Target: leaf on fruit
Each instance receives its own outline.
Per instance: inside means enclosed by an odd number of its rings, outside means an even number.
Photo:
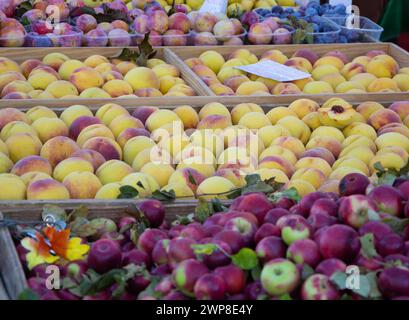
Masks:
[[[148,227],[142,222],[138,222],[134,224],[133,224],[131,229],[130,230],[130,238],[132,242],[136,245],[137,245],[139,237],[146,229]]]
[[[195,218],[197,221],[202,223],[206,221],[206,219],[210,217],[214,212],[213,207],[213,205],[204,199],[203,198],[199,198],[198,204],[195,210]]]
[[[232,256],[231,255],[232,261],[233,263],[240,268],[244,270],[251,270],[259,265],[259,261],[257,255],[255,251],[249,248],[242,248],[238,253]]]
[[[196,255],[210,255],[214,253],[219,247],[217,244],[211,243],[207,243],[205,244],[192,244],[191,247]]]
[[[168,12],[168,14],[167,12],[168,16],[170,16],[175,13],[177,12],[176,9],[176,2],[177,1],[173,0],[171,7]]]
[[[403,219],[401,219],[393,217],[381,219],[381,223],[382,222],[386,224],[396,233],[402,233],[404,230],[409,224],[409,218]]]
[[[176,219],[172,222],[172,225],[187,225],[193,222],[194,220],[194,214],[188,214],[190,215],[179,216],[181,215],[176,215]]]
[[[150,33],[146,33],[140,45],[138,45],[139,50],[139,54],[136,60],[138,66],[142,66],[146,67],[147,65],[147,61],[155,56],[157,52],[153,48],[149,40]]]
[[[131,186],[125,185],[127,186],[121,186],[119,190],[120,190],[120,194],[118,195],[117,199],[131,199],[136,198],[139,194],[138,190]]]
[[[242,189],[242,190],[241,194],[254,193],[252,192],[270,193],[274,191],[273,187],[264,181],[262,181],[260,175],[258,174],[252,174],[245,177],[246,183],[246,184]]]
[[[216,212],[226,212],[228,209],[228,207],[224,205],[223,204],[220,200],[221,199],[216,198],[211,200],[211,203],[213,207],[213,211]]]
[[[190,183],[196,186],[198,185],[195,179],[191,173],[192,172],[188,171],[188,178]]]
[[[72,235],[74,235],[78,237],[89,237],[97,233],[97,228],[93,227],[90,223],[88,219],[82,217],[78,217],[68,225]]]
[[[162,279],[162,277],[157,276],[153,276],[152,278],[151,276],[151,281],[149,285],[145,290],[140,293],[138,297],[143,297],[147,296],[152,297],[159,299],[163,296],[161,292],[156,291],[156,288]]]
[[[167,202],[172,201],[176,199],[176,195],[174,190],[164,191],[159,190],[155,190],[152,194],[151,198],[164,202]]]
[[[301,272],[301,276],[302,280],[306,280],[308,278],[312,275],[314,274],[314,270],[310,265],[306,264],[304,264]]]
[[[300,29],[296,29],[296,30],[293,36],[293,43],[296,44],[300,44],[304,43],[306,36],[306,34],[304,30]]]
[[[335,272],[330,278],[330,280],[338,289],[343,290],[347,289],[346,285],[347,283],[347,275],[345,272],[337,271],[339,272]]]
[[[46,205],[43,207],[42,214],[42,219],[44,222],[53,224],[58,222],[61,221],[67,221],[67,215],[64,209],[60,207],[52,205]]]
[[[246,184],[249,185],[257,184],[257,183],[262,181],[260,175],[258,174],[250,174],[245,177]]]
[[[393,185],[396,178],[400,175],[399,172],[393,169],[385,169],[380,162],[378,162],[374,164],[374,169],[376,169],[377,170],[376,175],[378,179],[377,184],[378,185]]]
[[[368,233],[360,237],[361,248],[361,252],[364,257],[370,260],[378,256],[378,254],[375,247],[375,239],[373,233]]]
[[[228,193],[225,194],[226,198],[229,199],[234,199],[242,195],[242,189],[240,188],[236,188],[238,189],[234,189]]]
[[[17,300],[40,300],[40,298],[32,289],[26,288],[18,295]]]
[[[251,273],[252,279],[256,281],[260,279],[262,270],[261,266],[258,264],[255,268],[251,269]]]
[[[378,287],[377,274],[376,272],[372,272],[368,273],[364,276],[367,278],[370,288],[369,295],[368,297],[372,299],[379,299],[383,296],[382,295]]]
[[[368,212],[368,219],[371,221],[377,221],[381,220],[379,213],[373,210],[369,209],[368,208],[367,214]]]
[[[67,219],[68,222],[72,221],[79,217],[83,218],[87,218],[89,213],[89,211],[87,207],[83,205],[80,205],[80,206],[71,211]]]
[[[273,202],[274,203],[281,199],[281,198],[285,198],[290,199],[298,203],[301,199],[301,197],[298,192],[294,187],[292,187],[288,189],[280,192],[276,192],[269,196],[269,200]]]
[[[281,295],[279,298],[279,300],[293,300],[289,294],[287,293],[288,294]]]
[[[110,23],[116,20],[120,20],[124,21],[128,23],[130,22],[127,13],[120,10],[111,9],[106,3],[102,4],[103,13],[96,13],[94,9],[93,11],[93,15],[91,12],[90,14],[94,16],[96,19],[98,23],[104,22],[108,22]]]
[[[17,19],[22,17],[26,12],[34,8],[31,2],[29,1],[24,1],[17,6],[14,13],[14,17]],[[27,17],[22,18],[24,19],[20,19],[20,22],[24,25],[29,25],[30,23],[30,22]]]

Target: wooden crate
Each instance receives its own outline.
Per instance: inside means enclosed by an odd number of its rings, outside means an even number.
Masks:
[[[83,60],[92,55],[98,54],[110,58],[114,57],[120,54],[122,50],[122,48],[109,47],[101,49],[83,47],[77,48],[62,48],[30,48],[28,51],[27,48],[0,48],[0,56],[8,58],[19,63],[21,63],[28,59],[37,59],[41,60],[46,55],[50,53],[62,53],[73,59]],[[214,95],[212,91],[207,86],[203,86],[199,78],[169,49],[162,47],[156,48],[157,52],[156,58],[162,59],[168,63],[174,65],[179,68],[182,77],[186,82],[189,85],[195,90],[198,96],[203,96]],[[136,97],[132,100],[140,99]],[[52,99],[52,101],[56,101],[58,99]],[[8,103],[13,102],[9,100]]]
[[[0,221],[4,218],[22,221],[27,221],[40,220],[43,207],[46,204],[50,204],[57,205],[67,210],[71,210],[81,205],[86,205],[89,210],[89,214],[90,218],[103,217],[118,220],[122,217],[129,215],[129,212],[137,202],[133,200],[127,200],[115,202],[109,201],[93,201],[95,200],[81,201],[72,200],[70,201],[26,201],[17,203],[12,201],[8,203],[1,203]],[[20,293],[27,287],[27,283],[25,274],[10,233],[7,228],[0,228],[0,300],[9,298],[16,299]],[[190,201],[176,201],[172,203],[166,204],[166,220],[169,222],[173,221],[179,215],[181,216],[193,213],[198,201],[192,200]],[[4,290],[2,290],[2,286],[1,279],[4,283]]]
[[[41,220],[41,215],[44,205],[55,205],[67,210],[71,210],[82,205],[86,206],[89,210],[89,218],[103,217],[113,219],[115,220],[128,215],[141,200],[98,200],[91,199],[87,200],[57,200],[35,201],[24,200],[22,201],[0,201],[0,210],[6,218],[21,221]],[[187,215],[194,212],[197,205],[197,200],[177,200],[163,204],[166,206],[166,221],[171,222],[175,220],[177,216]]]
[[[225,57],[229,56],[234,50],[241,49],[247,49],[259,57],[265,52],[272,49],[279,50],[290,58],[298,49],[309,49],[321,56],[330,51],[338,50],[347,55],[351,59],[364,54],[372,50],[382,50],[391,56],[399,63],[400,67],[409,67],[409,53],[393,43],[353,43],[351,44],[324,44],[320,45],[314,44],[290,45],[277,45],[273,46],[269,45],[241,46],[220,46],[178,47],[173,47],[172,51],[183,61],[189,58],[198,57],[204,52],[211,50],[217,51]],[[312,98],[316,96],[326,99],[334,96],[347,97],[347,99],[363,99],[381,102],[385,102],[390,101],[391,97],[397,100],[406,100],[409,96],[408,92],[394,93],[386,94],[378,93],[356,94],[331,94],[309,95],[302,94],[298,95],[274,95],[266,98],[274,101],[278,98],[284,98],[285,101],[290,102],[296,99],[303,98]],[[207,86],[204,82],[199,79],[200,86]]]
[[[3,281],[1,277],[1,274],[0,276],[0,301],[9,300],[9,298],[7,294],[6,289],[3,283]]]
[[[9,230],[6,228],[0,228],[0,279],[0,286],[1,288],[1,281],[4,283],[4,288],[7,293],[8,298],[12,299],[16,299],[18,297],[19,293],[23,291],[27,286],[26,278],[21,264],[11,236]],[[0,211],[0,220],[4,218]],[[0,287],[0,299],[2,292]]]

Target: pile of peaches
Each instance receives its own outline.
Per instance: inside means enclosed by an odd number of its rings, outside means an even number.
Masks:
[[[138,198],[150,197],[155,190],[174,191],[176,198],[226,198],[226,193],[246,185],[246,175],[257,173],[264,180],[273,178],[285,188],[295,188],[302,197],[316,191],[337,192],[339,181],[348,174],[357,173],[374,178],[380,167],[399,170],[407,164],[409,149],[409,101],[398,101],[387,107],[375,102],[366,102],[354,107],[343,99],[332,98],[321,106],[309,99],[296,100],[287,107],[275,107],[266,112],[260,105],[245,102],[230,109],[216,101],[197,108],[186,105],[170,109],[142,106],[130,110],[113,103],[104,104],[94,114],[88,107],[78,104],[67,108],[59,115],[52,110],[43,106],[34,107],[25,112],[10,108],[0,110],[0,184],[9,186],[0,193],[1,200],[80,199],[92,198],[115,199],[119,197],[123,186],[131,186],[138,191]]]
[[[44,56],[42,60],[36,59],[29,59],[20,64],[8,58],[0,57],[0,95],[2,99],[43,99],[66,98],[106,98],[129,97],[178,96],[193,96],[196,92],[181,79],[180,69],[160,59],[149,59],[146,67],[142,67],[133,62],[116,59],[112,59],[99,55],[92,55],[83,61],[72,59],[61,53],[51,53]]]
[[[238,49],[225,56],[214,50],[205,51],[198,57],[189,58],[184,61],[210,88],[217,95],[263,95],[302,94],[317,94],[352,93],[356,94],[365,93],[405,92],[409,90],[409,68],[399,65],[395,59],[383,51],[379,50],[373,50],[364,55],[353,58],[353,59],[340,51],[332,51],[320,57],[317,53],[309,49],[301,49],[295,52],[290,58],[279,50],[273,49],[266,51],[259,57],[247,49]],[[308,78],[289,82],[279,82],[242,71],[234,67],[253,64],[264,60],[270,60],[302,71],[312,75]]]

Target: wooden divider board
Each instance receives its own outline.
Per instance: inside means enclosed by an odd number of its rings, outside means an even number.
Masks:
[[[6,290],[10,299],[16,299],[18,296],[27,286],[26,278],[11,236],[9,230],[6,228],[0,228],[0,274]],[[0,220],[4,218],[0,211]]]
[[[0,274],[0,301],[7,300],[9,300],[9,298],[6,291],[4,284],[3,285],[3,281]]]
[[[409,92],[395,93],[338,94],[331,94],[309,95],[305,94],[293,95],[247,96],[215,96],[208,86],[182,61],[190,57],[197,57],[203,52],[209,50],[215,50],[224,55],[228,55],[233,51],[241,48],[249,50],[259,56],[267,50],[277,49],[287,55],[291,55],[300,48],[309,48],[320,55],[333,50],[340,50],[350,57],[366,54],[369,50],[382,50],[394,57],[402,67],[409,66],[409,53],[392,43],[366,43],[364,44],[296,45],[229,46],[187,47],[176,47],[156,48],[158,52],[157,57],[163,59],[167,62],[176,66],[180,69],[182,77],[197,93],[197,97],[162,97],[102,99],[43,99],[9,100],[0,99],[0,108],[12,107],[17,108],[27,108],[39,105],[50,107],[64,108],[79,103],[89,106],[100,106],[106,103],[113,102],[126,106],[137,106],[148,105],[157,106],[198,105],[216,101],[228,105],[232,105],[244,102],[253,102],[262,105],[273,105],[288,104],[297,99],[306,98],[322,103],[335,96],[353,102],[375,101],[389,103],[401,100],[409,100]],[[40,59],[49,53],[60,52],[77,59],[84,59],[95,53],[109,57],[116,56],[121,52],[122,48],[92,48],[82,47],[80,48],[29,48],[0,48],[0,56],[7,57],[21,63],[25,59],[35,58]]]

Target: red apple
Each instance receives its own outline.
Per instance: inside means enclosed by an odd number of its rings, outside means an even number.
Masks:
[[[403,212],[403,201],[404,199],[401,193],[396,189],[390,186],[386,185],[382,185],[372,189],[368,196],[375,204],[379,211],[395,216],[400,216]]]
[[[254,236],[254,241],[256,244],[260,242],[263,239],[269,236],[275,236],[280,237],[281,233],[279,228],[276,226],[270,223],[264,223],[257,231]]]
[[[319,274],[314,274],[309,277],[303,284],[301,290],[301,296],[303,300],[336,300],[340,298],[340,293],[331,282],[327,275]]]
[[[294,242],[288,247],[286,257],[291,260],[297,264],[307,264],[313,268],[317,266],[321,259],[321,257],[318,246],[313,240],[309,239],[302,239]]]
[[[193,297],[194,295],[193,290],[194,292],[194,287],[198,279],[203,275],[208,273],[208,269],[204,264],[196,260],[192,259],[187,259],[189,260],[185,260],[177,265],[172,274],[172,278],[175,285],[181,292],[188,296]]]
[[[363,195],[351,195],[342,200],[339,209],[339,216],[342,220],[342,221],[351,226],[358,229],[359,228],[369,221],[368,210],[376,211],[376,206],[374,202],[370,198]]]
[[[346,196],[358,194],[365,194],[367,188],[370,183],[368,177],[362,174],[356,173],[350,173],[342,178],[339,185],[339,192],[341,196]]]
[[[384,270],[380,275],[378,279],[378,284],[381,291],[384,295],[388,297],[405,296],[409,296],[409,269],[401,267],[392,267]]]
[[[214,270],[214,273],[224,279],[226,286],[226,290],[229,295],[233,295],[241,293],[244,289],[246,284],[246,275],[243,270],[236,266],[232,264],[220,267],[219,267]]]
[[[112,269],[120,267],[122,258],[121,251],[120,247],[117,242],[107,239],[102,239],[94,242],[91,246],[88,257],[88,263],[89,267],[93,269],[99,273],[104,273]]]
[[[347,266],[344,262],[338,259],[334,258],[330,258],[322,261],[319,264],[316,268],[315,271],[317,273],[323,274],[329,277],[330,277],[336,272],[343,272],[346,270]]]
[[[224,279],[219,276],[215,274],[205,274],[200,277],[197,281],[194,287],[194,294],[197,300],[220,300],[224,299],[226,292],[226,285]]]
[[[285,256],[286,251],[286,247],[281,238],[275,236],[271,236],[263,239],[257,244],[256,249],[257,256],[258,256],[260,260],[263,264],[271,260],[278,258],[284,258]]]

